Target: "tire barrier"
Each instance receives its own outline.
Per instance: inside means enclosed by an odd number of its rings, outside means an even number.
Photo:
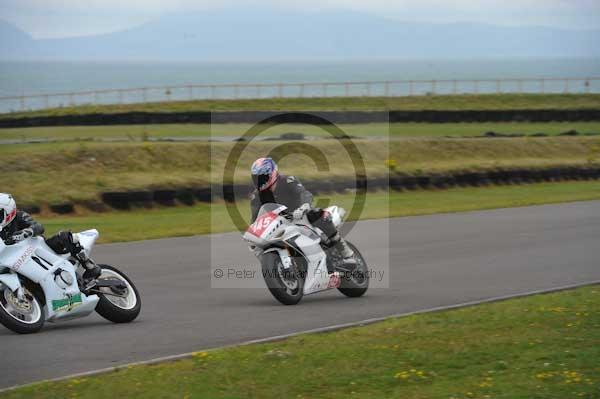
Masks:
[[[152,191],[146,190],[136,191],[129,192],[129,200],[130,206],[148,208],[152,208],[154,200],[154,195]]]
[[[220,186],[213,187],[213,199],[216,197],[222,199],[227,202],[234,202],[237,200],[241,200],[248,199],[251,192],[253,188],[249,185],[244,185],[224,184]]]
[[[277,113],[265,111],[209,112],[204,111],[174,112],[134,112],[103,114],[89,114],[4,118],[0,119],[0,128],[38,127],[45,126],[87,126],[110,125],[163,124],[194,123],[198,124],[221,123],[257,123],[272,116],[271,123],[297,123],[318,124],[323,123],[321,118],[336,124],[353,124],[399,122],[455,123],[462,122],[571,122],[600,121],[600,109],[574,109],[570,110],[548,109],[540,110],[526,109],[514,110],[467,110],[445,111],[363,111],[285,112]]]
[[[177,194],[176,190],[172,190],[166,189],[168,190],[154,190],[154,200],[157,204],[165,206],[175,206],[176,204],[175,199],[176,201],[176,194]]]
[[[18,207],[21,209],[21,210],[30,214],[38,214],[41,212],[41,208],[39,206],[35,205],[26,205]]]
[[[58,204],[51,204],[49,207],[52,212],[59,214],[66,214],[73,213],[74,211],[74,204],[70,203],[62,203]]]
[[[184,189],[180,189],[176,190],[176,199],[181,203],[188,206],[191,206],[195,204],[196,200],[194,189],[188,188],[182,188]]]
[[[389,185],[390,185],[389,180],[387,177],[380,177],[382,178],[377,178],[366,180],[367,185],[366,188],[369,191],[376,191],[381,190],[388,189]]]
[[[205,202],[208,203],[213,202],[213,191],[210,187],[206,187],[204,188],[199,188],[193,189],[194,195],[197,200],[201,202]]]
[[[130,199],[130,192],[106,192],[101,194],[102,201],[111,207],[118,210],[128,210],[131,208]]]
[[[79,203],[81,206],[91,211],[101,213],[101,212],[105,212],[109,210],[109,207],[103,202],[97,199],[93,199],[89,200],[85,200]]]
[[[509,169],[495,169],[486,171],[424,174],[413,175],[396,173],[390,176],[371,179],[322,181],[323,180],[304,181],[305,186],[315,194],[328,194],[352,192],[365,187],[368,191],[391,190],[400,192],[407,190],[449,189],[455,187],[482,187],[492,185],[508,185],[547,182],[600,180],[600,166],[566,166],[538,169],[515,168]],[[155,205],[172,206],[179,204],[190,206],[198,202],[208,203],[220,201],[229,202],[247,200],[253,189],[252,185],[240,185],[227,184],[220,186],[194,187],[184,187],[177,189],[169,189],[116,192],[107,192],[100,194],[101,201],[90,200],[77,203],[91,211],[102,212],[110,208],[121,210],[128,210],[139,207],[150,208]],[[58,214],[66,214],[74,212],[74,203],[67,202],[48,206],[51,211]],[[35,205],[26,205],[21,208],[28,213],[40,213],[42,207]]]

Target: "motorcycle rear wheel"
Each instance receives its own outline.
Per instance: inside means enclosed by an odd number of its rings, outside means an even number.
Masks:
[[[270,252],[265,254],[261,258],[262,270],[264,279],[267,286],[272,295],[280,302],[285,305],[295,305],[302,299],[304,287],[304,278],[297,273],[293,273],[293,275],[288,278],[285,277],[281,259],[277,253]]]

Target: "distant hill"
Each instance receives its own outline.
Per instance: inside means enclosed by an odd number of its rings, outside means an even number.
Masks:
[[[33,40],[31,36],[10,24],[0,19],[0,60],[4,60],[10,58],[14,55],[18,56],[22,54],[23,49],[31,47],[33,44]]]
[[[199,61],[222,60],[274,60],[340,58],[435,58],[528,57],[600,57],[600,30],[566,30],[536,27],[504,27],[472,23],[434,24],[396,21],[364,13],[350,12],[291,13],[277,10],[256,8],[241,11],[231,9],[189,14],[170,14],[136,28],[109,34],[71,38],[34,40],[30,36],[5,22],[0,21],[0,60],[190,60]]]

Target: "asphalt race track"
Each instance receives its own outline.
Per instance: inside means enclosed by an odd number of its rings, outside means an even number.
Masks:
[[[47,324],[39,335],[19,336],[0,326],[0,388],[133,362],[277,335],[405,312],[566,285],[600,280],[600,267],[597,254],[600,235],[600,201],[393,219],[388,221],[366,221],[358,224],[352,233],[352,240],[362,251],[368,262],[380,262],[390,254],[390,288],[370,290],[364,298],[349,299],[334,291],[307,297],[298,306],[288,307],[278,304],[266,289],[210,289],[210,237],[200,236],[97,246],[93,255],[99,263],[115,264],[131,276],[141,291],[143,308],[139,319],[128,325],[113,325],[96,315],[59,324]],[[213,237],[215,252],[224,256],[211,262],[257,263],[237,233]],[[383,246],[389,233],[390,245]]]

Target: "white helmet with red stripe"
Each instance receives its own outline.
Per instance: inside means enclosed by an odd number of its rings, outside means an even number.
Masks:
[[[13,221],[16,216],[17,210],[16,203],[11,195],[4,193],[0,193],[0,231],[2,230]]]

